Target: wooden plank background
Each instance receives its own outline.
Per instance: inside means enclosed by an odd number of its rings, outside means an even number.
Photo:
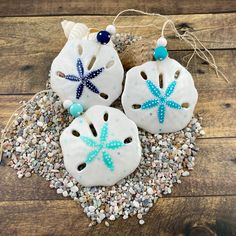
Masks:
[[[180,0],[182,1],[176,0],[143,0],[145,1],[121,0],[112,1],[108,0],[95,0],[91,1],[75,0],[70,1],[66,0],[50,0],[52,1],[44,0],[25,0],[21,1],[17,0],[1,0],[0,5],[0,16],[22,16],[29,15],[27,16],[38,15],[107,15],[114,15],[118,12],[124,9],[130,8],[141,9],[144,11],[153,12],[158,12],[162,14],[179,14],[202,13],[210,13],[233,12],[236,8],[236,2],[233,0]]]
[[[14,17],[1,19],[1,40],[0,75],[1,79],[5,81],[0,88],[0,94],[26,94],[38,92],[44,88],[51,62],[65,43],[65,37],[60,25],[60,23],[63,19],[67,19],[75,21],[84,22],[90,27],[97,27],[101,29],[111,22],[114,17],[88,16],[74,16],[72,17]],[[232,77],[235,66],[235,53],[236,41],[235,27],[236,15],[232,13],[226,14],[218,14],[180,15],[170,17],[176,22],[178,30],[183,31],[189,29],[197,35],[209,49],[214,49],[213,53],[220,68],[224,68],[227,75],[232,83],[231,85],[226,84],[222,79],[217,79],[214,72],[208,66],[203,64],[200,60],[195,60],[191,65],[196,81],[198,88],[206,88],[210,84],[210,88],[218,88],[222,86],[227,87],[235,86],[235,82]],[[190,47],[174,37],[172,32],[167,32],[170,55],[182,62],[183,56],[189,54]],[[119,20],[118,25],[132,25],[137,22],[142,25],[152,22],[161,28],[163,20],[159,18],[148,17],[144,16],[136,17],[124,17]],[[154,29],[147,28],[145,29],[141,28],[119,29],[123,32],[131,32],[134,34],[143,36],[149,40],[154,40],[161,34]],[[205,71],[207,74],[207,78],[211,83],[206,83],[206,79]],[[14,83],[15,78],[19,78],[18,83]]]
[[[20,101],[27,100],[35,93],[44,89],[51,63],[65,43],[65,38],[59,23],[64,19],[83,22],[92,27],[102,28],[110,23],[116,13],[120,10],[127,8],[135,8],[169,15],[174,20],[179,31],[191,30],[210,49],[215,58],[218,65],[227,75],[231,83],[227,85],[222,78],[217,78],[213,70],[209,68],[207,64],[195,57],[191,63],[189,69],[193,76],[199,93],[199,100],[196,111],[203,117],[203,125],[207,135],[197,141],[200,149],[195,168],[190,177],[182,178],[182,184],[175,186],[171,195],[161,199],[157,203],[144,218],[146,223],[141,227],[134,216],[125,221],[121,219],[111,223],[109,229],[102,224],[88,229],[89,221],[74,201],[62,197],[49,188],[49,183],[37,175],[19,181],[14,170],[7,166],[0,166],[0,235],[130,235],[236,235],[236,105],[236,58],[236,1],[232,0],[219,1],[215,0],[195,0],[125,1],[71,1],[1,0],[0,6],[0,128],[3,128],[12,112],[18,107]],[[172,32],[168,31],[168,48],[170,52],[170,56],[184,64],[183,57],[191,53],[191,48],[175,38]],[[153,21],[160,29],[163,21],[153,17],[129,15],[120,19],[118,25],[146,24]],[[155,40],[161,32],[151,28],[135,29],[119,29],[120,32],[129,32],[143,36],[148,40]]]

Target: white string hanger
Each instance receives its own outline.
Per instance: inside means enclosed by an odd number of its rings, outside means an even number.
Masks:
[[[156,25],[152,23],[143,25],[125,25],[118,26],[116,22],[121,15],[128,12],[134,12],[149,16],[155,16],[163,18],[165,21],[163,24],[161,31],[161,37],[165,37],[165,31],[168,25],[170,26],[176,37],[183,41],[187,44],[191,46],[193,48],[193,52],[188,61],[186,67],[188,67],[195,54],[204,61],[208,63],[210,67],[214,69],[217,76],[218,78],[220,74],[226,82],[230,83],[228,79],[224,73],[219,69],[212,54],[197,37],[197,36],[192,33],[188,31],[186,31],[182,34],[180,34],[176,28],[174,23],[169,17],[162,15],[158,13],[150,13],[139,10],[133,9],[127,9],[118,13],[115,17],[112,23],[115,27],[120,28],[142,28],[151,27],[155,28],[159,30],[159,29]]]

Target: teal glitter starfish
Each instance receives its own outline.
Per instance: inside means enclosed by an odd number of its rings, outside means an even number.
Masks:
[[[165,118],[165,114],[166,106],[167,106],[174,109],[179,109],[183,108],[179,104],[172,100],[168,99],[173,93],[177,83],[176,81],[173,81],[167,88],[163,95],[161,90],[151,81],[150,80],[146,80],[146,83],[148,88],[152,95],[156,97],[156,99],[149,100],[145,102],[141,105],[141,109],[144,110],[156,107],[158,107],[157,113],[158,119],[161,124],[164,123]]]
[[[114,163],[110,155],[107,151],[110,150],[115,150],[120,148],[124,146],[125,144],[121,141],[117,140],[107,141],[108,137],[108,124],[109,123],[105,122],[101,130],[100,136],[99,139],[100,142],[99,143],[89,137],[85,136],[80,136],[80,138],[87,146],[95,148],[90,152],[89,152],[86,158],[85,163],[90,163],[95,160],[95,158],[100,154],[98,153],[102,153],[102,158],[103,162],[108,169],[112,171],[114,170]]]

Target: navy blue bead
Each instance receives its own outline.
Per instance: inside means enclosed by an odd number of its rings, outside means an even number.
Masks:
[[[97,37],[97,41],[101,43],[102,44],[107,44],[110,40],[111,36],[109,32],[105,31],[100,31],[99,33],[98,31]]]

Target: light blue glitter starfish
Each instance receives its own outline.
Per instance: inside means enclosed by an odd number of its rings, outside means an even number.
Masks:
[[[100,142],[99,143],[92,139],[86,136],[80,136],[80,139],[87,145],[94,148],[95,149],[90,152],[89,152],[86,158],[85,163],[90,163],[95,160],[95,159],[101,151],[102,153],[102,159],[105,165],[109,170],[113,171],[114,169],[114,164],[112,159],[110,155],[107,151],[108,150],[115,150],[120,148],[125,145],[122,141],[117,140],[113,140],[109,142],[107,142],[108,134],[108,126],[107,122],[105,122],[101,130],[100,136],[99,139]]]
[[[183,108],[179,104],[172,100],[167,99],[173,94],[173,93],[177,83],[178,82],[174,81],[169,85],[164,93],[164,95],[162,95],[162,91],[151,81],[150,80],[146,80],[146,83],[149,90],[152,94],[152,95],[156,97],[156,99],[149,100],[145,102],[141,105],[141,109],[144,110],[159,106],[157,113],[158,119],[161,124],[164,123],[166,106],[167,106],[174,109],[179,109]]]

